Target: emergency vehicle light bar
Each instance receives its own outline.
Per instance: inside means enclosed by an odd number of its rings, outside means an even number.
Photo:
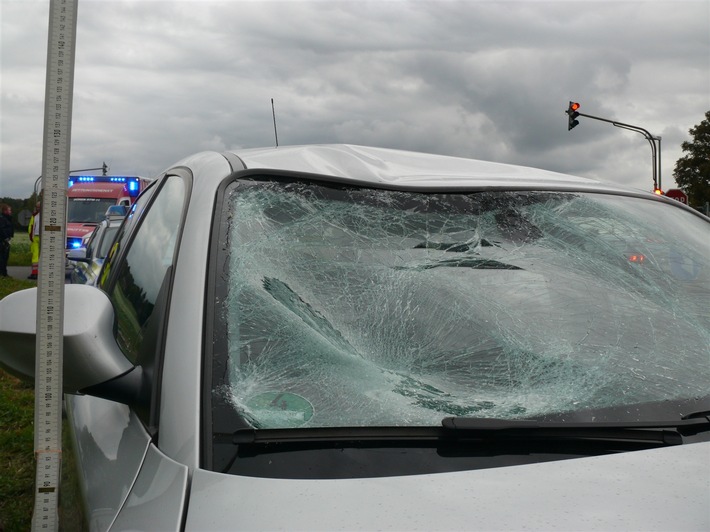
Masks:
[[[75,183],[90,183],[94,182],[101,183],[125,183],[130,196],[137,196],[140,191],[140,178],[132,176],[101,176],[81,175],[79,176],[69,176],[68,187],[72,187]]]

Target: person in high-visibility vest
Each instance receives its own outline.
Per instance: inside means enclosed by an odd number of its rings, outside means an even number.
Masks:
[[[30,248],[32,256],[32,267],[31,274],[27,277],[30,279],[37,279],[38,275],[38,271],[40,248],[40,203],[37,203],[36,208],[32,215],[28,229],[28,231],[30,242]]]

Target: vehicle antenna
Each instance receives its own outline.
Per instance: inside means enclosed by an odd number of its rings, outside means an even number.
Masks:
[[[273,119],[274,126],[275,140],[275,146],[278,147],[278,138],[276,124],[275,111],[274,104],[274,100],[275,99],[271,98],[271,102]]]

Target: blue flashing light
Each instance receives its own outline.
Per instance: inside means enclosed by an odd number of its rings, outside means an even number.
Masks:
[[[72,187],[74,184],[79,183],[83,183],[92,182],[96,181],[94,176],[70,176],[68,183],[68,187]]]
[[[95,182],[112,183],[124,183],[130,196],[137,196],[140,191],[140,178],[132,176],[100,176],[80,175],[78,176],[69,176],[68,183],[68,188],[78,183],[91,183]]]
[[[81,247],[81,239],[79,238],[71,238],[67,239],[67,247],[73,249],[77,249]]]
[[[139,182],[137,178],[132,178],[134,179],[129,179],[127,183],[128,192],[130,196],[137,196],[139,192]]]

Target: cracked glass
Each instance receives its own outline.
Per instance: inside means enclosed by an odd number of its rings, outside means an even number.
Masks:
[[[513,419],[703,396],[710,394],[710,241],[707,221],[683,209],[648,199],[597,194],[542,192],[425,193],[342,187],[314,182],[256,180],[235,182],[227,188],[223,207],[221,252],[225,266],[215,314],[225,333],[226,380],[213,391],[255,428],[438,425],[446,415]]]

